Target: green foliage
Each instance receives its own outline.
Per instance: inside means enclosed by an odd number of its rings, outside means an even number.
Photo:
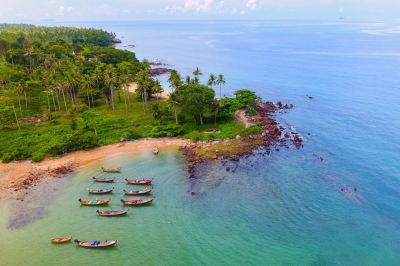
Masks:
[[[180,107],[182,112],[187,115],[194,117],[200,117],[200,124],[202,124],[202,117],[204,113],[211,109],[215,94],[214,90],[206,86],[198,84],[186,84],[177,88],[170,96],[177,102]]]
[[[261,98],[260,98],[253,92],[247,89],[242,89],[237,91],[233,94],[237,97],[236,98],[240,103],[242,105],[245,107],[253,107],[255,106],[257,101],[261,101]]]
[[[226,117],[230,116],[235,113],[235,111],[239,110],[240,106],[240,102],[237,99],[233,98],[222,98],[218,100],[219,109],[218,107],[218,116],[221,117]]]
[[[246,111],[245,110],[246,114],[248,114],[249,116],[253,116],[257,115],[257,112],[254,107],[250,106],[251,107],[248,107]]]
[[[249,127],[243,130],[239,135],[243,137],[251,135],[261,134],[263,131],[262,127],[256,126],[253,126]]]

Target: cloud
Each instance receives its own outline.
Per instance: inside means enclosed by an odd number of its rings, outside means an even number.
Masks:
[[[123,13],[127,14],[131,12],[128,10],[123,10]]]
[[[251,10],[253,10],[257,9],[257,0],[249,0],[247,4],[247,8]]]
[[[343,12],[344,11],[343,7],[340,7],[339,12]]]
[[[75,7],[70,7],[60,6],[56,14],[58,16],[62,16],[66,13],[67,13],[71,12],[74,8]]]

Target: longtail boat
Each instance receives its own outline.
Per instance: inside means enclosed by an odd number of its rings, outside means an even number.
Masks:
[[[153,187],[151,188],[146,188],[142,190],[123,190],[126,195],[137,195],[146,194],[152,192],[153,188]]]
[[[120,167],[116,168],[106,168],[102,167],[103,172],[120,172],[121,170],[121,168]]]
[[[57,238],[52,238],[50,239],[52,243],[65,243],[71,241],[72,237],[55,237]]]
[[[111,183],[109,182],[114,182],[115,178],[116,177],[108,178],[101,178],[93,177],[94,181],[97,182],[106,182]]]
[[[111,189],[87,189],[87,191],[91,194],[100,194],[111,193],[113,191],[114,187]]]
[[[99,215],[104,216],[116,216],[125,214],[129,211],[127,210],[117,210],[105,211],[101,211],[98,210],[96,211]]]
[[[107,204],[108,204],[111,199],[111,198],[109,199],[101,199],[87,200],[83,200],[79,199],[79,201],[81,205],[92,206]]]
[[[103,241],[80,241],[76,239],[73,241],[79,245],[79,246],[91,248],[98,248],[105,247],[114,246],[117,244],[118,240],[114,240],[108,241],[107,240]]]
[[[159,150],[155,147],[154,146],[152,150],[155,155],[157,155],[159,152]]]
[[[150,180],[150,179],[135,180],[131,180],[125,179],[128,184],[134,184],[138,185],[149,184],[151,183],[153,179]]]
[[[154,197],[155,198],[150,198],[142,199],[139,197],[137,198],[132,198],[129,200],[125,200],[121,199],[122,204],[125,205],[141,205],[145,204],[150,203],[156,198]]]

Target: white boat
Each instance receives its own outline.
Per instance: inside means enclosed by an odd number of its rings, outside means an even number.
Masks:
[[[155,146],[153,149],[153,152],[156,156],[159,152],[159,151]]]

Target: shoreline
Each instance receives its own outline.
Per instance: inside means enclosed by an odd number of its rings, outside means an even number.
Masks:
[[[86,150],[77,151],[65,154],[59,158],[51,157],[37,163],[28,160],[22,161],[15,161],[8,163],[4,163],[0,162],[0,199],[5,197],[9,199],[12,192],[24,192],[28,193],[30,187],[35,186],[40,183],[43,179],[50,178],[58,178],[63,175],[73,172],[77,168],[86,166],[96,161],[121,155],[136,152],[152,149],[155,145],[162,152],[163,148],[171,147],[178,148],[185,146],[192,142],[189,140],[174,138],[148,138],[132,141],[127,141]]]

